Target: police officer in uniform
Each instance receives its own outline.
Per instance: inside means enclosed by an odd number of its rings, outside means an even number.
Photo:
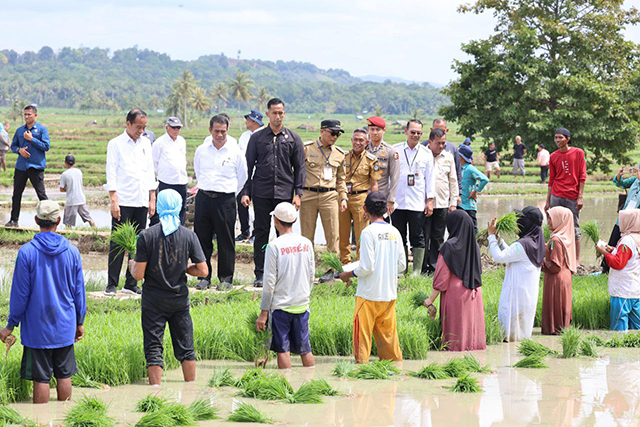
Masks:
[[[378,191],[378,181],[381,176],[381,168],[377,157],[364,149],[367,143],[367,131],[361,128],[354,130],[352,138],[352,149],[347,154],[345,159],[346,179],[346,185],[348,197],[347,209],[340,213],[340,256],[342,264],[348,264],[351,260],[350,242],[351,228],[351,223],[353,219],[354,236],[357,243],[357,255],[359,260],[360,238],[361,231],[370,223],[364,216],[364,204],[368,191]]]
[[[300,208],[301,230],[302,235],[313,242],[314,238],[318,213],[320,214],[327,244],[327,250],[334,253],[338,253],[339,210],[344,211],[347,207],[347,198],[345,180],[345,151],[334,145],[340,135],[344,131],[339,120],[322,120],[321,125],[321,134],[319,140],[304,142],[304,149],[306,176]]]
[[[378,191],[381,191],[387,199],[388,209],[388,214],[391,215],[395,208],[394,206],[399,174],[398,161],[399,157],[391,145],[387,144],[383,139],[386,127],[386,122],[381,118],[377,116],[372,116],[367,119],[368,127],[368,132],[370,141],[366,148],[367,151],[373,153],[378,159],[381,172],[381,177],[378,182]]]

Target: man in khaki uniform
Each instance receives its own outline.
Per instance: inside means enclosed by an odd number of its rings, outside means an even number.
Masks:
[[[347,195],[345,181],[345,151],[334,145],[340,135],[344,133],[339,120],[322,120],[321,125],[321,134],[319,140],[304,142],[304,149],[306,176],[302,200],[300,208],[301,230],[302,235],[313,242],[314,238],[318,213],[320,214],[327,244],[327,248],[330,252],[338,253],[339,208],[343,212],[347,207]]]
[[[339,217],[340,227],[340,257],[343,265],[351,262],[350,240],[351,228],[351,221],[353,220],[354,233],[357,244],[357,259],[359,259],[360,241],[360,235],[362,231],[370,222],[364,218],[364,202],[369,191],[378,191],[378,181],[381,176],[379,161],[375,155],[365,150],[367,142],[367,133],[362,127],[354,130],[352,138],[352,149],[347,154],[345,159],[346,179],[346,185],[348,197],[347,209],[341,212]]]
[[[392,214],[395,208],[394,206],[398,179],[399,169],[397,164],[399,156],[392,147],[383,140],[386,127],[386,122],[381,118],[377,116],[372,116],[367,119],[370,142],[366,147],[367,151],[373,153],[378,159],[381,172],[381,177],[378,182],[378,191],[382,192],[387,199],[388,211],[388,215]]]

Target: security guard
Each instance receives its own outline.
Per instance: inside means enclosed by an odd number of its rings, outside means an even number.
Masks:
[[[339,120],[322,120],[321,125],[321,134],[319,140],[304,142],[304,150],[306,174],[305,184],[300,208],[301,230],[302,235],[313,242],[314,238],[318,212],[320,214],[327,244],[327,250],[334,253],[338,253],[339,208],[343,212],[347,207],[347,198],[345,180],[345,151],[334,145],[340,135],[344,131]]]
[[[367,118],[368,128],[368,132],[370,141],[366,148],[367,151],[373,153],[378,159],[381,172],[381,177],[378,182],[378,191],[381,191],[387,199],[388,209],[388,214],[391,215],[394,210],[396,192],[398,184],[399,172],[398,161],[399,157],[391,145],[387,144],[383,139],[386,127],[386,122],[381,117],[375,116]]]
[[[378,181],[381,176],[381,168],[376,155],[364,150],[367,143],[367,132],[362,127],[354,130],[351,140],[353,148],[347,154],[345,159],[346,179],[346,185],[348,197],[347,208],[344,212],[340,212],[340,254],[342,265],[351,262],[350,240],[351,228],[351,223],[353,219],[354,234],[357,245],[357,256],[359,260],[360,236],[363,229],[369,224],[369,220],[364,218],[364,204],[368,191],[378,191]]]

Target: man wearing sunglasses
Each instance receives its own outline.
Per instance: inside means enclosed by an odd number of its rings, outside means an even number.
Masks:
[[[345,179],[345,161],[346,151],[334,145],[343,131],[339,120],[322,120],[321,125],[321,135],[317,140],[304,142],[304,148],[306,176],[302,200],[300,208],[301,228],[301,234],[313,242],[314,238],[318,213],[320,214],[327,244],[328,251],[338,254],[339,233],[339,211],[345,211],[347,207],[347,193]]]

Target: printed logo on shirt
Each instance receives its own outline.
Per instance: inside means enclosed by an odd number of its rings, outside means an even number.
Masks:
[[[571,172],[569,166],[569,162],[565,160],[562,160],[562,167],[565,173],[566,174],[571,175]]]
[[[398,240],[397,236],[391,233],[387,232],[385,233],[378,233],[378,240],[390,241],[394,241]]]
[[[308,252],[309,250],[309,245],[307,244],[300,244],[296,246],[294,246],[281,248],[281,255],[295,254],[297,253],[304,252]]]

